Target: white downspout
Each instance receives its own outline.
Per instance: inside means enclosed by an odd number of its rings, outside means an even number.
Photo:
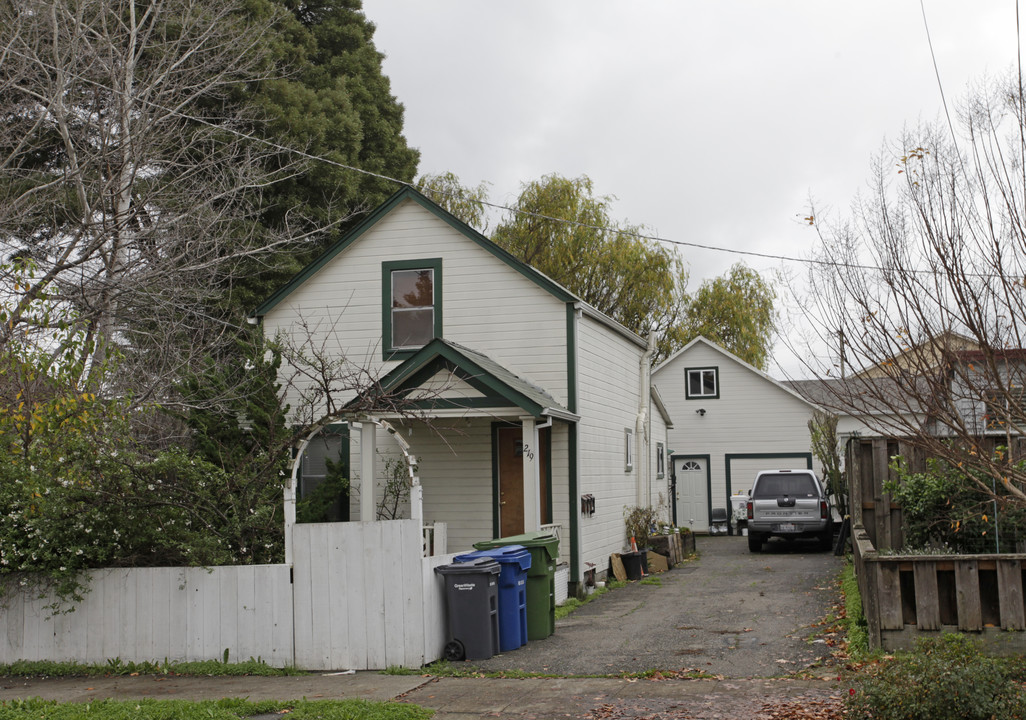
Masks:
[[[636,486],[636,504],[640,507],[650,507],[650,493],[648,488],[650,463],[648,448],[649,444],[648,429],[648,412],[651,401],[650,378],[650,362],[656,350],[656,335],[654,331],[648,335],[648,346],[640,361],[640,372],[639,405],[636,421],[635,434],[637,438],[637,464],[638,470]]]

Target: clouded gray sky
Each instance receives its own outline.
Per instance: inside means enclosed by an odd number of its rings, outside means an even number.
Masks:
[[[887,138],[896,138],[905,126],[941,118],[942,105],[919,0],[686,1],[532,0],[499,3],[480,0],[364,0],[365,13],[376,25],[375,46],[387,56],[383,68],[406,111],[405,137],[422,152],[421,173],[455,172],[465,184],[491,183],[491,201],[510,205],[522,183],[549,173],[591,176],[598,194],[615,195],[614,217],[644,225],[662,238],[776,255],[809,256],[817,237],[801,220],[811,200],[841,218],[857,192],[866,187],[871,159]],[[1013,1],[923,0],[943,89],[952,107],[970,82],[1006,74],[1016,58],[1016,9]],[[722,273],[740,259],[764,274],[786,266],[782,262],[681,247],[691,269],[691,287]]]

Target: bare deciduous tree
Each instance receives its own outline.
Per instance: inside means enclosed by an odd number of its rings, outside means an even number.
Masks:
[[[284,232],[273,234],[257,221],[262,192],[273,182],[298,171],[297,165],[281,166],[281,154],[247,137],[259,120],[247,109],[246,88],[272,70],[264,37],[274,21],[273,13],[259,21],[239,0],[156,0],[142,4],[128,0],[30,0],[0,3],[0,249],[17,267],[31,266],[28,283],[15,283],[20,275],[3,275],[5,313],[0,343],[13,332],[47,332],[48,328],[34,326],[28,309],[43,292],[69,309],[88,335],[86,368],[97,367],[114,346],[123,354],[120,392],[143,402],[175,403],[171,387],[199,358],[232,336],[231,320],[222,301],[244,261],[296,240]],[[264,161],[275,152],[277,165]]]
[[[870,196],[856,201],[848,221],[832,228],[812,216],[822,242],[805,301],[806,328],[814,332],[817,345],[839,349],[836,366],[811,368],[827,380],[819,385],[816,400],[832,409],[860,414],[882,434],[905,438],[922,452],[965,468],[984,492],[1002,486],[1021,501],[1026,501],[1026,470],[1014,462],[1022,459],[1018,440],[1026,430],[1026,195],[1026,103],[1019,78],[975,89],[961,108],[956,126],[934,125],[906,131],[898,144],[886,146],[877,161]]]

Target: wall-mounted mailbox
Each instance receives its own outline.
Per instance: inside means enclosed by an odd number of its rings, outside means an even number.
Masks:
[[[583,516],[590,517],[595,513],[595,497],[591,494],[585,494],[581,496],[581,512]]]

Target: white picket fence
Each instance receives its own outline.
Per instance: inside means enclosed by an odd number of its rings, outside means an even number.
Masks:
[[[452,555],[423,558],[421,524],[413,519],[381,522],[295,525],[295,567],[277,565],[198,568],[100,569],[89,574],[89,591],[71,613],[53,615],[48,607],[55,599],[16,589],[5,594],[0,612],[0,664],[22,659],[100,663],[117,657],[124,661],[185,661],[222,659],[226,648],[232,661],[258,657],[275,666],[295,665],[311,670],[380,669],[393,665],[417,667],[441,657],[446,637],[444,587],[432,568],[451,561]]]

